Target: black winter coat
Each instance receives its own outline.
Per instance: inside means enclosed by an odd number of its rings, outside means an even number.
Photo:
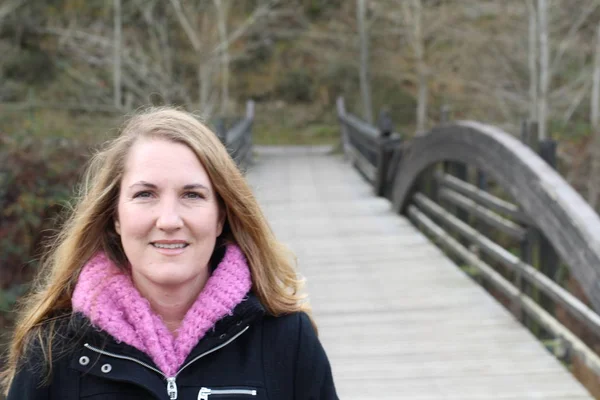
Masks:
[[[175,377],[165,377],[146,354],[124,343],[117,343],[109,334],[92,328],[87,317],[77,314],[59,328],[57,337],[62,338],[62,344],[54,347],[66,349],[54,351],[53,372],[49,384],[43,385],[44,372],[40,362],[40,351],[33,346],[17,374],[9,391],[8,400],[74,400],[78,399],[101,400],[167,399],[196,400],[244,400],[337,399],[328,359],[306,314],[299,313],[278,317],[267,316],[256,296],[251,295],[234,309],[233,315],[221,319],[194,348]]]

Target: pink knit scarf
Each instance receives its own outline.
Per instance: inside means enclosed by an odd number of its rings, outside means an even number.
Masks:
[[[240,303],[251,288],[251,275],[245,258],[238,246],[229,245],[221,262],[207,282],[201,293],[186,314],[179,329],[176,337],[168,330],[163,321],[151,308],[149,303],[134,286],[129,276],[125,274],[110,261],[104,253],[98,253],[84,266],[73,294],[72,301],[73,311],[82,313],[90,319],[93,325],[107,332],[118,341],[126,343],[149,355],[164,374],[170,377],[174,375],[197,343],[216,322],[233,311],[234,307]]]

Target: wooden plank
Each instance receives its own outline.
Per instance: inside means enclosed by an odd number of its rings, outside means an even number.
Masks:
[[[478,202],[483,205],[500,213],[505,214],[521,222],[528,222],[529,220],[519,207],[516,205],[499,198],[485,191],[480,189],[473,185],[449,174],[444,174],[440,172],[435,172],[434,177],[441,185],[452,189]]]
[[[528,232],[525,229],[511,221],[482,206],[479,205],[473,201],[457,192],[449,189],[440,189],[439,194],[440,198],[444,199],[477,217],[492,227],[497,229],[502,232],[519,241],[523,240]]]
[[[481,234],[449,213],[422,194],[418,193],[414,196],[418,204],[441,219],[464,236],[479,246],[482,251],[486,253],[497,261],[517,272],[531,284],[539,289],[557,303],[565,308],[577,319],[598,335],[600,335],[600,316],[569,292],[530,265],[523,262],[517,257],[497,244]]]
[[[591,368],[595,373],[600,374],[600,357],[583,342],[540,306],[521,292],[491,267],[479,259],[430,220],[415,207],[411,206],[409,210],[410,215],[420,221],[424,226],[447,246],[453,253],[457,254],[471,265],[477,267],[495,287],[508,297],[517,301],[522,308],[536,321],[549,332],[567,342],[569,349],[579,356],[585,363],[587,367]]]
[[[339,396],[344,399],[457,399],[476,400],[591,399],[586,391],[544,347],[501,306],[480,287],[475,284],[402,216],[395,215],[389,203],[374,196],[367,183],[339,157],[296,152],[292,155],[258,155],[258,161],[249,172],[248,178],[275,231],[298,255],[300,273],[307,278],[307,288],[322,341],[330,359]]]

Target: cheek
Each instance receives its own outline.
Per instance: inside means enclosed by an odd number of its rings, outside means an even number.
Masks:
[[[148,231],[150,225],[152,225],[149,213],[143,212],[135,207],[129,207],[126,205],[119,207],[119,220],[118,222],[121,236],[124,240],[141,236]]]
[[[194,228],[193,229],[198,235],[209,236],[219,236],[222,230],[222,225],[219,211],[217,207],[211,208],[212,209],[207,209],[202,212],[196,214],[191,217],[193,221],[191,224]]]

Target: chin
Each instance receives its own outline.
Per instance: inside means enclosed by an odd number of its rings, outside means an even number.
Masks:
[[[171,271],[153,271],[153,273],[147,275],[147,279],[157,285],[172,286],[176,286],[191,282],[197,278],[201,272],[199,271],[189,272],[179,271],[174,273],[171,269]]]
[[[186,283],[191,281],[194,277],[187,276],[183,276],[172,274],[167,275],[151,276],[149,278],[153,283],[157,285],[168,286],[178,286]]]

